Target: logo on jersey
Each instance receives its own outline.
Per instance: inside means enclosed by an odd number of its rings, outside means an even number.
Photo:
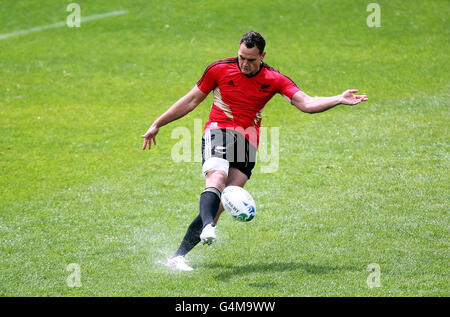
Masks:
[[[228,83],[229,85],[234,86],[236,85],[234,83],[233,80],[230,80]]]
[[[261,89],[263,90],[270,87],[270,85],[263,85],[265,84],[261,85]]]

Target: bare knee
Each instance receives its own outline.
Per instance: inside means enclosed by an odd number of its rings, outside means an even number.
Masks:
[[[227,175],[224,171],[220,170],[214,170],[207,173],[205,178],[206,182],[206,187],[214,187],[218,189],[219,189],[221,193],[225,187],[225,186],[227,179]]]

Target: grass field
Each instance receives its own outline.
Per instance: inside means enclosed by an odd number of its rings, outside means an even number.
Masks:
[[[155,1],[79,0],[81,17],[121,10],[128,13],[82,23],[80,28],[61,27],[0,39],[0,296],[450,296],[449,270],[449,97],[450,5],[448,1],[377,1],[381,9],[381,27],[368,27],[366,6],[372,1]],[[216,60],[236,55],[241,34],[253,29],[263,34],[268,42],[265,61],[293,79],[299,87],[312,96],[331,96],[350,88],[359,88],[370,100],[356,107],[339,106],[323,113],[311,115],[300,112],[278,95],[264,108],[263,127],[279,127],[279,167],[275,173],[263,173],[258,163],[246,187],[257,203],[257,215],[251,223],[239,223],[224,214],[219,223],[217,244],[209,247],[199,245],[187,256],[195,270],[186,274],[173,272],[161,264],[175,251],[196,213],[204,183],[199,162],[173,162],[170,152],[178,140],[170,137],[175,127],[185,127],[193,132],[195,118],[206,122],[212,100],[211,96],[188,116],[161,129],[157,146],[143,153],[141,136],[156,117],[193,87],[207,65]],[[0,5],[0,35],[65,21],[67,1],[1,0]],[[381,286],[368,287],[368,264],[379,264]],[[74,273],[66,268],[72,263],[79,264],[81,287],[69,287],[67,281]]]

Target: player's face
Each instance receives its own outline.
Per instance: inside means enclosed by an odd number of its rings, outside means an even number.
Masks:
[[[243,42],[239,48],[238,55],[239,65],[241,72],[245,75],[251,75],[256,73],[259,69],[262,61],[265,55],[265,51],[260,55],[259,50],[256,46],[251,48],[247,48]]]

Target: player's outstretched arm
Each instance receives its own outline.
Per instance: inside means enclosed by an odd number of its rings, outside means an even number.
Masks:
[[[352,106],[358,104],[363,101],[367,101],[368,99],[366,95],[354,95],[359,91],[356,89],[349,89],[344,92],[340,95],[329,97],[311,97],[299,90],[292,98],[291,103],[297,107],[300,110],[307,113],[316,113],[325,111],[339,104],[349,105]]]
[[[156,136],[159,131],[160,127],[161,127],[184,116],[190,112],[194,109],[206,98],[207,94],[203,93],[196,85],[192,90],[176,102],[163,114],[157,119],[153,123],[144,135],[140,136],[145,139],[142,148],[144,151],[147,147],[150,151],[152,141],[156,146]]]

